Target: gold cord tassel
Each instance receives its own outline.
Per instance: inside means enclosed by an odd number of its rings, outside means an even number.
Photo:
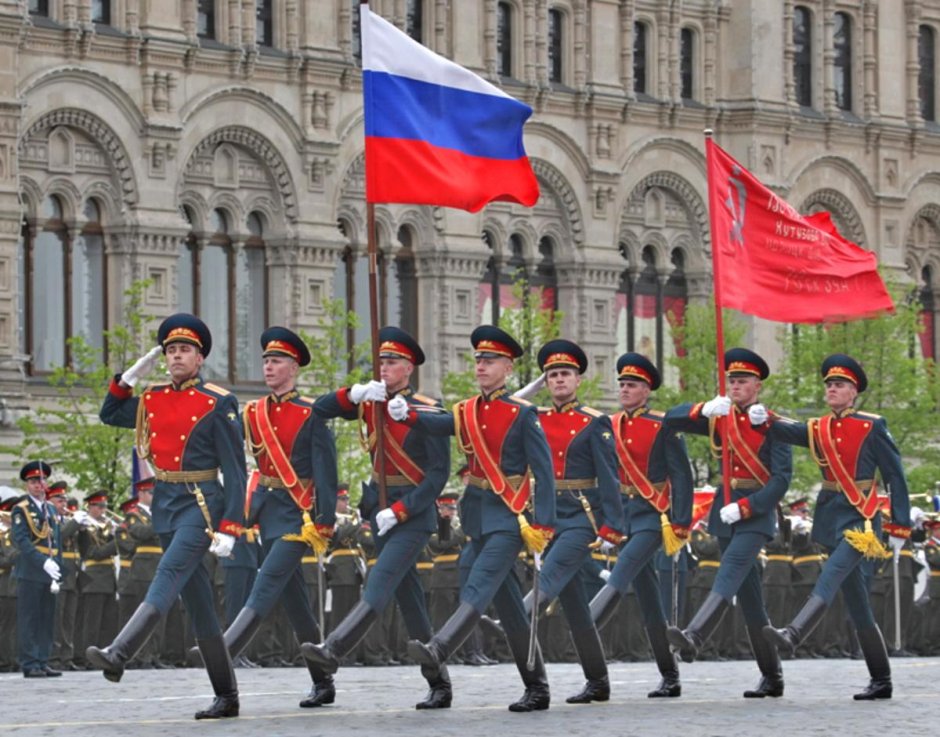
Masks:
[[[661,524],[664,550],[667,556],[672,556],[679,552],[686,542],[677,536],[672,527],[667,515],[664,512],[661,516]]]
[[[885,548],[874,532],[871,520],[866,518],[863,531],[855,530],[846,530],[844,534],[846,541],[866,558],[878,559],[882,559],[886,557],[887,553]]]
[[[318,556],[323,556],[327,551],[329,544],[329,540],[321,534],[312,520],[308,511],[303,511],[303,523],[300,534],[291,534],[283,535],[282,539],[286,541],[294,541],[306,543]]]
[[[548,545],[549,539],[542,531],[531,526],[523,514],[520,514],[516,516],[520,527],[520,532],[525,546],[529,553],[537,553],[541,554]]]

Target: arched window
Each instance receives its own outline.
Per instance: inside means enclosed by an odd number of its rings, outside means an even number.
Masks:
[[[85,203],[83,213],[86,222],[71,247],[70,332],[70,337],[81,335],[90,346],[98,349],[100,356],[104,356],[104,343],[106,288],[104,241],[100,207],[94,199],[89,198]]]
[[[419,335],[419,296],[413,243],[415,239],[412,229],[408,227],[403,227],[399,230],[398,239],[402,246],[395,258],[395,270],[399,292],[398,307],[398,325],[411,335],[415,336]]]
[[[647,24],[640,22],[635,22],[634,29],[633,68],[634,88],[634,92],[638,94],[646,94],[649,87],[647,57],[647,44],[648,28]]]
[[[183,216],[189,225],[189,231],[179,245],[177,265],[177,306],[179,311],[196,314],[197,308],[195,303],[196,297],[196,289],[195,276],[197,272],[198,248],[198,240],[195,233],[195,218],[191,209],[187,207],[182,207]]]
[[[29,275],[27,303],[29,307],[27,351],[32,357],[31,372],[49,372],[54,366],[66,364],[66,306],[67,284],[65,280],[66,251],[68,235],[61,201],[56,195],[49,195],[42,201],[38,217],[33,227],[26,230],[26,267]]]
[[[648,245],[641,253],[642,265],[634,289],[633,309],[634,335],[635,344],[633,349],[651,359],[661,368],[661,350],[658,350],[659,345],[657,320],[658,316],[659,288],[655,250]]]
[[[680,35],[680,63],[681,97],[684,100],[691,100],[695,98],[694,83],[694,76],[695,32],[690,28],[682,28]]]
[[[812,40],[811,17],[809,9],[803,6],[798,6],[794,8],[793,31],[793,43],[794,47],[793,68],[793,73],[796,103],[803,107],[812,107]]]
[[[555,244],[551,237],[542,237],[539,242],[539,250],[540,258],[534,274],[529,282],[531,287],[541,289],[543,297],[541,306],[545,309],[556,310],[558,305],[557,284],[557,276],[554,261]]]
[[[45,16],[48,17],[49,13],[49,0],[29,0],[28,9],[31,15]]]
[[[485,272],[480,285],[480,317],[481,321],[496,325],[499,321],[500,307],[500,289],[501,275],[500,260],[496,245],[496,240],[494,235],[488,231],[483,231],[482,238],[490,250],[490,255]]]
[[[110,0],[91,0],[91,21],[96,24],[111,25],[111,5]]]
[[[361,61],[362,56],[361,37],[360,0],[350,0],[351,8],[351,24],[352,52],[355,59]]]
[[[237,252],[235,263],[235,283],[236,287],[234,347],[236,381],[263,381],[262,366],[255,350],[255,342],[268,324],[268,307],[267,290],[268,276],[265,256],[264,219],[260,213],[251,212],[246,221],[248,236],[243,245]]]
[[[202,320],[209,325],[213,335],[213,347],[204,364],[204,372],[207,378],[232,381],[231,348],[232,308],[231,296],[234,291],[231,263],[232,259],[232,243],[230,235],[231,217],[223,209],[215,209],[210,213],[206,239],[200,251],[196,278],[198,302],[197,309]]]
[[[197,19],[196,28],[198,37],[206,39],[216,39],[215,10],[215,0],[198,0],[197,9]]]
[[[501,77],[513,77],[513,70],[512,43],[513,39],[512,16],[512,5],[507,2],[499,2],[497,8],[497,71]]]
[[[919,67],[918,84],[921,116],[926,121],[936,121],[935,96],[935,74],[936,66],[935,43],[935,34],[932,28],[922,24],[919,29],[918,53],[919,61]]]
[[[839,109],[847,111],[852,111],[852,31],[850,15],[843,12],[837,12],[834,17],[833,45],[834,55],[833,69],[834,73],[834,85],[836,97],[836,104]]]
[[[265,47],[273,47],[274,43],[273,15],[272,0],[255,0],[256,33],[255,33],[257,45]]]
[[[406,12],[406,22],[405,29],[408,36],[420,43],[424,43],[423,34],[423,4],[422,0],[408,0]]]
[[[919,296],[921,307],[920,317],[922,328],[920,335],[921,351],[923,357],[936,360],[937,356],[936,350],[937,342],[935,319],[937,305],[933,287],[933,269],[928,265],[923,268],[921,274],[921,286]]]
[[[548,40],[548,73],[550,82],[559,84],[564,82],[564,66],[565,16],[562,10],[553,8],[549,11]]]

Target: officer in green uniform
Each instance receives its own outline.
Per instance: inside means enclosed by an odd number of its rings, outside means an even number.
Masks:
[[[14,565],[19,552],[12,541],[10,513],[11,508],[23,498],[19,495],[12,494],[0,501],[0,673],[12,672],[16,670],[16,580],[13,574]]]
[[[87,512],[75,514],[82,527],[79,536],[79,548],[82,559],[82,572],[80,576],[82,619],[82,649],[92,646],[102,646],[110,641],[116,629],[117,622],[115,557],[117,553],[114,522],[107,514],[108,499],[106,491],[94,491],[85,496]]]
[[[80,669],[76,662],[75,640],[78,609],[78,579],[80,555],[78,549],[78,537],[81,526],[68,512],[66,495],[68,486],[64,480],[51,483],[46,497],[56,509],[60,530],[63,564],[56,611],[56,620],[52,662],[56,668],[73,671]]]

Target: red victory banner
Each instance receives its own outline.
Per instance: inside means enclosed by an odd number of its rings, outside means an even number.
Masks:
[[[840,236],[827,211],[805,216],[766,187],[709,137],[706,142],[711,231],[718,306],[731,308],[769,320],[790,323],[813,323],[859,319],[894,310],[894,305],[877,270],[877,256]]]

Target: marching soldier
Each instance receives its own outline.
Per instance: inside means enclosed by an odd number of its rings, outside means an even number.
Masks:
[[[699,649],[715,629],[736,595],[742,610],[751,644],[761,675],[758,687],[744,692],[745,699],[783,696],[784,684],[780,659],[775,647],[762,637],[761,629],[769,623],[762,595],[760,566],[757,561],[761,549],[775,534],[777,505],[786,492],[792,472],[792,453],[786,445],[767,436],[767,422],[752,422],[747,409],[757,401],[762,382],[770,374],[766,362],[755,352],[742,348],[733,348],[725,352],[724,363],[728,378],[730,397],[717,397],[705,403],[680,405],[666,414],[666,428],[710,436],[714,448],[727,439],[731,473],[730,497],[712,505],[708,531],[717,536],[722,550],[721,562],[713,588],[685,630],[674,627],[668,629],[669,640],[686,662],[693,662]]]
[[[117,584],[115,566],[117,547],[112,519],[107,516],[108,496],[104,490],[89,493],[84,499],[87,511],[76,513],[75,518],[82,526],[79,536],[79,547],[82,559],[82,570],[80,577],[82,620],[82,634],[80,640],[82,648],[102,645],[111,639],[116,628],[117,613],[116,598]]]
[[[299,370],[310,362],[309,350],[298,335],[284,327],[268,327],[261,336],[264,381],[272,394],[248,404],[244,411],[245,434],[248,449],[256,457],[260,473],[259,484],[250,496],[248,524],[258,523],[264,550],[264,559],[244,606],[233,619],[225,633],[225,641],[232,656],[237,658],[279,600],[283,603],[292,627],[300,642],[318,640],[320,631],[308,598],[301,567],[303,556],[312,549],[319,554],[325,552],[334,529],[337,480],[335,443],[328,427],[313,411],[313,399],[300,395],[295,386]],[[334,702],[335,692],[331,675],[310,665],[313,684],[308,697],[300,702],[300,707],[317,707]],[[254,530],[249,530],[246,546],[254,545]]]
[[[358,384],[317,398],[316,409],[325,417],[361,418],[366,427],[365,448],[372,454],[373,480],[364,489],[361,507],[375,534],[378,556],[362,592],[362,598],[320,646],[308,641],[302,645],[303,655],[328,673],[335,672],[343,656],[351,652],[395,596],[410,637],[425,640],[431,637],[431,626],[424,593],[415,564],[436,525],[435,502],[449,475],[449,443],[446,435],[431,435],[413,431],[406,425],[387,421],[386,398],[396,398],[407,406],[440,407],[435,401],[414,392],[410,385],[411,374],[425,359],[422,349],[410,335],[396,327],[384,327],[378,332],[381,382],[373,381],[366,385]],[[450,708],[452,691],[446,666],[442,663],[428,664],[420,669],[430,687],[427,698],[415,706],[419,709]],[[377,412],[386,412],[383,435],[385,472],[389,507],[379,509],[378,473],[380,460],[375,452]]]
[[[51,473],[51,467],[43,461],[31,461],[20,469],[20,479],[26,483],[27,495],[13,507],[11,514],[12,536],[18,551],[15,567],[17,583],[17,632],[20,669],[26,678],[61,676],[61,672],[50,668],[49,661],[54,635],[56,598],[63,564],[56,508],[46,501],[47,480]]]
[[[812,537],[829,551],[829,557],[810,597],[789,624],[783,629],[765,628],[767,639],[792,652],[820,621],[841,586],[846,606],[856,628],[860,646],[870,673],[870,683],[865,690],[853,696],[857,700],[890,699],[893,692],[889,659],[883,636],[873,617],[868,591],[860,565],[865,557],[874,558],[886,555],[878,537],[882,528],[888,533],[890,548],[898,555],[911,533],[909,494],[899,451],[882,417],[854,409],[855,400],[867,387],[867,377],[859,362],[844,354],[834,354],[823,361],[821,368],[829,414],[805,423],[780,420],[772,422],[770,434],[780,441],[809,448],[813,458],[823,473],[823,485],[818,497]],[[878,511],[880,504],[875,476],[878,470],[890,496],[891,521],[882,524]]]
[[[156,481],[152,519],[164,552],[144,601],[108,648],[88,647],[88,662],[104,671],[106,679],[116,682],[122,678],[125,663],[137,653],[180,595],[193,624],[195,636],[215,694],[212,706],[195,714],[196,719],[235,717],[239,711],[237,683],[214,606],[211,582],[201,559],[207,550],[223,558],[230,555],[243,524],[246,480],[243,440],[236,397],[217,385],[203,382],[199,372],[211,349],[211,333],[202,320],[181,312],[164,320],[158,330],[158,345],[112,382],[99,414],[106,424],[137,429],[138,452],[154,466]],[[153,370],[161,352],[165,353],[171,383],[148,387],[139,397],[133,397],[133,386]]]
[[[461,520],[469,541],[470,568],[462,588],[460,605],[434,637],[409,642],[409,655],[425,666],[441,667],[473,631],[490,602],[494,603],[525,687],[524,697],[509,706],[510,711],[523,712],[548,709],[550,693],[543,660],[536,644],[533,667],[529,668],[530,630],[517,577],[510,575],[524,544],[531,552],[541,554],[552,535],[555,522],[555,494],[551,454],[534,405],[510,395],[505,385],[513,369],[513,360],[524,353],[515,339],[499,328],[487,325],[476,328],[471,335],[476,361],[476,378],[481,393],[456,405],[453,413],[408,410],[405,424],[419,427],[428,437],[441,438],[456,434],[459,447],[465,452],[470,468],[469,483],[461,499]],[[531,498],[534,508],[534,523],[530,523],[523,514]],[[533,495],[529,473],[534,474],[536,486]]]
[[[606,622],[633,583],[649,642],[662,678],[660,685],[647,695],[652,698],[681,696],[681,686],[677,664],[666,638],[666,613],[662,605],[655,565],[655,554],[665,545],[670,556],[678,552],[688,537],[692,511],[692,475],[684,441],[672,430],[664,426],[664,413],[649,407],[649,396],[662,384],[659,372],[649,359],[638,353],[626,353],[617,360],[617,371],[621,409],[612,419],[619,470],[619,487],[622,492],[628,542],[618,554],[617,562],[605,585],[591,603],[591,612],[595,622]]]
[[[581,692],[566,699],[567,703],[586,703],[609,700],[610,686],[604,653],[579,573],[584,564],[590,560],[592,546],[614,546],[623,540],[624,522],[616,466],[613,432],[609,417],[577,400],[577,391],[589,363],[581,347],[568,340],[551,340],[541,348],[538,355],[539,368],[544,372],[553,407],[539,410],[539,419],[551,452],[556,493],[556,520],[555,533],[540,572],[538,602],[526,597],[527,615],[533,605],[543,607],[559,597],[586,681]]]
[[[81,526],[68,511],[66,495],[68,487],[66,481],[58,481],[51,484],[47,493],[47,498],[56,509],[59,526],[63,561],[56,612],[55,636],[53,654],[53,661],[62,669],[73,671],[80,670],[79,666],[75,663],[76,653],[75,641],[79,599],[78,594],[78,582],[80,555],[78,541]]]

